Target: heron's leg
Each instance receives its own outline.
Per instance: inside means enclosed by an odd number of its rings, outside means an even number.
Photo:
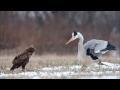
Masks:
[[[99,65],[99,70],[100,68],[101,62],[100,58],[98,63]]]
[[[85,63],[81,66],[83,67],[87,67],[87,65]]]
[[[85,63],[84,63],[81,68],[81,71],[84,71],[87,67]]]
[[[101,61],[100,58],[98,64],[101,65]]]

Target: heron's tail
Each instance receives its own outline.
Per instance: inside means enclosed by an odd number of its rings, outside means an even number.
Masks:
[[[107,50],[116,50],[116,47],[109,42],[108,41]]]

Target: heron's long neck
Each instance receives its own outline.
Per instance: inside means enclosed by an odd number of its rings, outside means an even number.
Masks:
[[[83,42],[83,40],[79,40],[78,45],[80,49],[84,49]]]
[[[79,35],[78,38],[79,38],[79,42],[78,43],[81,48],[85,48],[83,46],[84,39],[82,35]]]
[[[85,51],[83,43],[84,39],[82,36],[79,36],[78,49],[78,56],[82,59],[86,57],[86,51]]]

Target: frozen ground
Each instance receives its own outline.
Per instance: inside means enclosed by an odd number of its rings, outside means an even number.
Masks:
[[[57,66],[51,67],[53,66],[38,68],[37,70],[29,72],[13,73],[14,74],[10,73],[7,74],[2,72],[0,74],[0,79],[120,79],[120,64],[115,64],[106,62],[102,62],[107,65],[103,65],[99,67],[99,65],[95,63],[93,63],[88,66],[82,68],[82,66],[80,65],[73,65],[61,66]],[[8,67],[7,69],[9,69]]]

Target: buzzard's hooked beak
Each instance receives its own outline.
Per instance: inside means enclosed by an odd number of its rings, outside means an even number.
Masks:
[[[75,38],[71,38],[66,44],[66,45],[73,41],[74,39]]]

